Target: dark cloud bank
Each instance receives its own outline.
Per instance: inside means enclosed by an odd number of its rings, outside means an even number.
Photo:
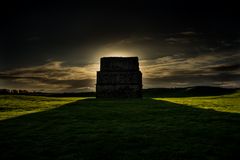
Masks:
[[[139,1],[132,3],[123,1],[111,3],[104,2],[98,3],[72,2],[58,3],[31,2],[24,1],[16,3],[6,4],[2,21],[0,43],[0,88],[23,89],[52,92],[92,91],[95,87],[95,78],[99,65],[99,58],[103,56],[139,56],[143,75],[145,88],[154,87],[181,87],[199,85],[206,85],[226,87],[240,87],[240,35],[239,12],[234,3],[211,1],[212,2],[171,1],[167,2]]]

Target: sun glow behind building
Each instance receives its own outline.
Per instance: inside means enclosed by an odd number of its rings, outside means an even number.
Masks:
[[[149,6],[144,3],[135,3],[131,7],[130,3],[118,3],[103,5],[95,5],[85,6],[80,2],[74,3],[70,2],[41,4],[35,3],[22,2],[17,5],[11,2],[10,7],[5,7],[10,14],[4,14],[3,23],[0,27],[3,32],[1,36],[0,55],[0,88],[37,90],[49,92],[64,92],[81,91],[87,88],[95,89],[95,73],[99,68],[100,57],[139,57],[140,68],[143,74],[143,80],[144,88],[169,87],[182,87],[199,85],[229,87],[240,87],[240,72],[239,62],[240,56],[240,36],[237,9],[213,2],[194,4],[178,2],[149,3]]]

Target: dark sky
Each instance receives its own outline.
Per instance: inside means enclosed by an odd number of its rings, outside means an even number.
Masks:
[[[83,2],[33,1],[10,2],[4,5],[1,21],[0,32],[0,88],[25,89],[47,91],[79,91],[94,90],[95,74],[99,67],[99,58],[103,56],[139,56],[143,75],[145,88],[154,87],[178,87],[200,85],[207,85],[227,87],[239,87],[240,83],[240,59],[240,30],[239,11],[237,3],[214,1],[150,1],[143,1]]]

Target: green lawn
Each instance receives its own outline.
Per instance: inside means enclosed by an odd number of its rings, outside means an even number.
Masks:
[[[167,160],[174,159],[182,160],[195,159],[207,159],[211,160],[226,159],[240,159],[240,133],[239,94],[225,96],[211,97],[179,98],[145,98],[141,100],[102,100],[91,98],[57,98],[30,96],[0,96],[0,137],[0,160],[11,159],[74,159],[93,160],[97,159],[110,160],[116,160],[132,159],[136,160],[161,159]]]
[[[37,96],[11,95],[0,95],[0,120],[6,119],[26,114],[37,112],[51,109],[62,106],[62,105],[76,101],[77,100],[84,99],[86,98],[79,98],[73,97],[69,98],[65,98],[45,97]]]
[[[217,96],[199,97],[192,97],[174,98],[154,98],[152,99],[158,100],[162,100],[171,102],[179,104],[187,105],[199,108],[208,109],[212,109],[218,111],[225,112],[240,113],[240,94],[239,92],[234,94],[228,95]]]

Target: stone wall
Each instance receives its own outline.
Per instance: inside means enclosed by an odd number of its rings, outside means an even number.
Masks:
[[[102,58],[101,59],[100,70],[103,71],[139,71],[139,68],[138,57],[104,57]]]
[[[137,98],[142,97],[142,74],[139,70],[139,68],[138,57],[103,57],[105,58],[101,58],[100,71],[97,72],[97,76],[96,93],[97,98]]]
[[[115,72],[111,71],[111,72],[102,71],[98,71],[97,74],[97,84],[141,84],[142,82],[141,76],[142,76],[140,71],[135,71],[129,72],[131,71],[125,72],[119,72],[121,71]]]

